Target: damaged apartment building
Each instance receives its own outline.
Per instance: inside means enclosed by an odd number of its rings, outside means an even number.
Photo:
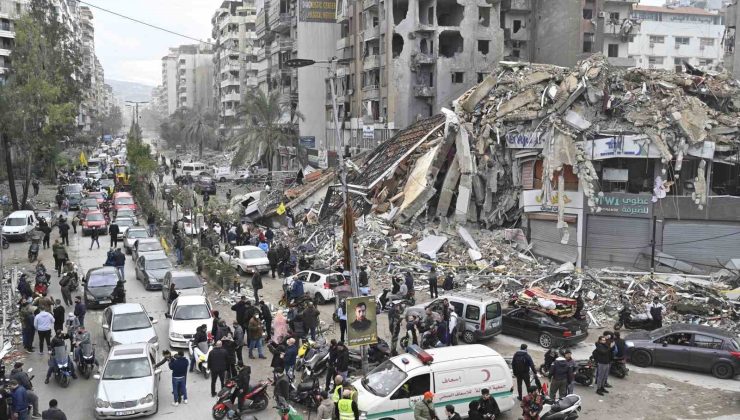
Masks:
[[[474,224],[487,228],[520,226],[524,236],[507,238],[521,244],[523,251],[583,267],[621,267],[631,269],[674,269],[697,274],[717,271],[736,257],[740,243],[740,153],[739,143],[740,84],[728,74],[705,73],[693,68],[690,73],[642,69],[624,70],[610,67],[605,56],[596,54],[572,67],[502,61],[489,75],[455,101],[453,110],[416,122],[371,152],[349,178],[351,186],[368,194],[365,209],[395,223],[440,219],[445,223]]]
[[[640,29],[638,22],[630,17],[632,6],[639,3],[639,0],[502,0],[500,22],[504,32],[504,60],[555,64],[569,67],[594,53],[604,53],[612,67],[635,67],[636,61],[627,54],[630,38],[639,33]]]
[[[453,101],[471,85],[480,81],[502,56],[502,31],[498,24],[500,12],[500,0],[337,0],[337,22],[340,28],[335,54],[341,61],[337,71],[337,98],[342,137],[345,144],[356,150],[372,148],[391,137],[399,129],[407,127],[419,119],[433,116],[443,107],[450,107]],[[334,139],[334,125],[331,112],[331,96],[327,93],[326,101],[327,139]]]

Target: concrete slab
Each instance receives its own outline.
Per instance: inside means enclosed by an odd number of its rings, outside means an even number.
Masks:
[[[473,112],[477,104],[483,100],[496,85],[496,78],[492,75],[488,75],[484,80],[475,87],[473,91],[465,100],[461,105],[465,111],[469,112]]]
[[[449,239],[447,237],[434,235],[431,235],[426,237],[417,243],[417,252],[430,259],[436,260],[436,255],[437,253],[447,241]]]
[[[531,103],[539,100],[539,96],[534,89],[530,89],[514,97],[501,105],[496,113],[496,117],[499,118],[507,114],[525,106]]]
[[[479,251],[480,249],[472,236],[466,228],[462,226],[457,226],[457,232],[468,247],[474,250]]]

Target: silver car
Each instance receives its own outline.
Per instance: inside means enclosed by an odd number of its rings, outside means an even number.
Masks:
[[[117,418],[117,419],[138,417],[151,415],[156,413],[158,408],[158,387],[161,371],[153,368],[157,360],[156,349],[149,342],[114,346],[110,351],[101,374],[94,375],[95,379],[99,381],[95,395],[95,418],[100,419]]]
[[[139,239],[133,242],[132,251],[132,257],[135,262],[143,255],[153,252],[163,252],[163,248],[159,239],[155,238],[142,238],[144,239]]]
[[[143,227],[132,227],[127,230],[123,241],[124,245],[124,249],[127,254],[131,254],[132,250],[134,246],[134,242],[139,239],[149,238],[148,230]]]
[[[175,289],[180,296],[199,295],[205,295],[205,291],[204,287],[205,283],[196,273],[190,270],[171,270],[166,273],[163,280],[162,291],[162,297],[166,302],[169,297],[169,291],[171,283],[175,285]]]
[[[102,324],[103,336],[110,347],[121,344],[149,343],[158,349],[158,340],[156,332],[153,326],[157,321],[150,317],[141,303],[124,303],[107,307],[103,313],[103,320]]]

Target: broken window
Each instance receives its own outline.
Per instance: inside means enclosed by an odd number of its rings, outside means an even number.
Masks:
[[[617,44],[609,44],[608,47],[608,57],[619,57],[619,45]]]
[[[369,110],[373,120],[378,120],[380,116],[380,102],[377,100],[371,100],[373,101],[369,101],[370,108]]]
[[[452,75],[452,83],[463,83],[464,73],[462,72],[453,72]]]
[[[477,73],[477,83],[481,83],[485,78],[486,77],[486,73]]]
[[[665,40],[665,38],[666,37],[662,36],[651,35],[649,38],[649,42],[652,44],[663,44]]]
[[[593,52],[594,34],[592,33],[584,33],[583,36],[583,51],[584,53],[588,53]]]
[[[393,7],[392,11],[395,26],[399,24],[406,18],[408,10],[408,0],[393,0]]]
[[[488,40],[478,40],[478,52],[483,53],[481,54],[487,55],[489,51],[489,47],[490,41]]]
[[[589,20],[593,18],[593,9],[583,9],[582,13],[583,19],[585,19]]]
[[[690,37],[675,37],[675,45],[689,45],[690,43]]]
[[[437,26],[459,26],[464,16],[464,6],[460,5],[454,0],[438,0],[436,9],[437,15]]]
[[[434,25],[434,15],[433,0],[419,0],[418,9],[419,7],[419,23],[427,25]]]
[[[392,39],[392,54],[393,58],[399,57],[402,52],[404,45],[404,40],[402,36],[396,33],[394,33]]]
[[[710,66],[713,64],[713,60],[711,59],[699,59],[698,63],[700,67],[701,66]]]
[[[563,174],[565,183],[564,188],[567,191],[578,191],[578,185],[579,181],[577,176],[573,173],[572,166],[568,165],[563,165]],[[535,163],[534,172],[534,189],[541,189],[543,186],[543,161],[538,159]],[[552,181],[549,181],[545,175],[545,182],[551,182],[552,189],[557,191],[560,172],[555,170]]]
[[[444,57],[452,58],[457,53],[463,52],[463,39],[459,31],[442,31],[439,36],[439,53]]]
[[[620,13],[618,12],[610,12],[609,15],[609,20],[612,22],[619,22],[620,18]]]
[[[490,23],[490,13],[491,9],[488,7],[478,7],[478,14],[479,16],[478,21],[480,25],[485,27],[489,27]]]
[[[638,193],[651,192],[654,186],[655,168],[656,159],[620,158],[614,158],[601,161],[595,161],[594,166],[599,177],[602,191],[606,193],[611,193],[615,192],[636,194]]]

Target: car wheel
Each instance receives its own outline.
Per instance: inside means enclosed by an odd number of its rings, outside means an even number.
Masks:
[[[326,303],[326,302],[325,298],[321,294],[317,292],[315,296],[315,301],[316,305],[322,305]]]
[[[653,362],[651,354],[644,350],[634,350],[630,358],[631,363],[639,367],[647,367],[651,366]]]
[[[219,180],[219,182],[226,182],[226,178],[225,177],[221,177]]]
[[[539,336],[538,340],[539,344],[544,348],[548,348],[549,349],[552,345],[552,336],[548,333],[543,333]]]
[[[734,372],[733,368],[729,363],[723,362],[717,362],[712,368],[712,374],[716,377],[720,379],[730,379],[734,377]]]
[[[474,333],[471,331],[465,331],[462,336],[463,341],[468,344],[473,344],[476,342]]]

